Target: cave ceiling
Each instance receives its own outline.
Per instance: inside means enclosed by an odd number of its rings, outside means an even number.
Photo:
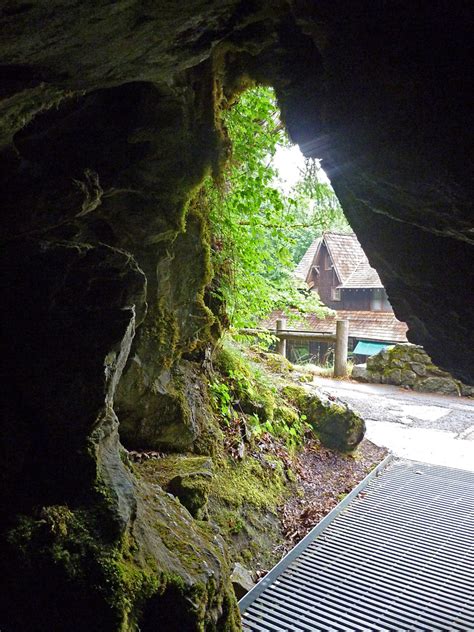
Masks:
[[[405,2],[358,3],[355,7],[343,2],[202,2],[170,3],[114,2],[28,3],[9,0],[0,9],[2,63],[1,67],[0,137],[6,198],[5,231],[10,238],[78,219],[78,205],[90,225],[89,213],[95,216],[96,238],[133,251],[158,242],[177,227],[172,211],[155,216],[150,207],[180,203],[166,189],[176,185],[163,166],[168,159],[170,172],[194,170],[185,186],[195,186],[206,168],[220,159],[215,109],[219,107],[219,91],[227,97],[248,77],[275,85],[289,133],[306,154],[321,158],[350,221],[385,284],[398,316],[409,323],[411,340],[424,344],[436,360],[465,379],[472,379],[472,306],[468,290],[472,289],[472,132],[468,77],[469,26],[472,15],[468,3],[437,3],[436,7]],[[189,139],[185,152],[172,143],[177,130]],[[87,241],[93,229],[81,227],[81,239]],[[200,153],[192,145],[197,142],[205,148]]]

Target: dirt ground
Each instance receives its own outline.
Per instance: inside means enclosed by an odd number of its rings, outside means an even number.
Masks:
[[[294,465],[298,493],[290,497],[282,509],[282,524],[285,541],[279,552],[282,556],[295,545],[357,485],[387,454],[387,450],[377,446],[365,438],[354,455],[346,455],[329,450],[321,446],[317,440],[308,441],[304,449],[295,459]]]

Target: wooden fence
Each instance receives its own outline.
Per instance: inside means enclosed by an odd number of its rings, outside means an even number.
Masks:
[[[309,331],[298,331],[286,329],[286,320],[282,319],[277,319],[275,330],[267,329],[242,329],[240,333],[252,335],[257,335],[263,333],[275,335],[278,339],[276,352],[286,357],[287,340],[304,340],[316,342],[331,342],[335,343],[334,377],[343,377],[347,375],[347,364],[348,344],[349,324],[349,320],[336,320],[336,330],[334,334]]]

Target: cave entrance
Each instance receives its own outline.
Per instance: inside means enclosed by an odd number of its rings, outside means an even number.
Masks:
[[[406,343],[406,325],[397,320],[377,272],[370,264],[344,213],[320,160],[304,157],[298,146],[289,140],[273,89],[261,86],[245,91],[236,104],[224,113],[223,118],[232,148],[228,169],[225,174],[224,194],[212,208],[211,219],[214,238],[214,266],[218,273],[222,296],[227,307],[231,324],[236,328],[255,327],[264,324],[274,327],[276,319],[287,318],[292,329],[334,333],[337,318],[358,322],[349,339],[349,354],[354,363],[364,363],[369,356],[395,343]],[[285,354],[292,362],[317,364],[330,373],[335,359],[334,343],[314,341],[309,337],[287,341]]]
[[[349,355],[355,376],[377,384],[349,394],[333,386],[335,394],[351,404],[364,417],[371,417],[371,410],[356,405],[361,398],[378,402],[380,413],[375,415],[382,423],[376,426],[369,424],[369,436],[382,445],[389,445],[401,455],[429,461],[425,447],[433,444],[441,419],[450,414],[448,406],[440,408],[430,394],[410,404],[408,392],[436,388],[435,382],[452,395],[459,395],[463,387],[450,376],[442,376],[421,347],[407,347],[407,325],[397,319],[378,273],[371,265],[349,224],[319,159],[306,159],[287,136],[273,89],[261,86],[244,91],[237,103],[224,114],[224,121],[232,146],[230,167],[224,179],[224,194],[211,209],[214,266],[220,282],[219,291],[228,308],[229,319],[235,330],[263,326],[273,330],[277,319],[287,318],[287,328],[298,331],[332,331],[336,319],[349,319]],[[321,378],[332,375],[334,349],[331,343],[313,342],[310,335],[306,338],[288,340],[283,353],[293,364],[303,364]],[[428,420],[431,425],[423,439],[418,431]],[[404,386],[406,398],[392,391]]]

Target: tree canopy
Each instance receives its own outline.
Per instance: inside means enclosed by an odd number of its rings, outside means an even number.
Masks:
[[[322,312],[322,308],[317,295],[298,285],[292,273],[311,241],[327,229],[348,227],[337,198],[329,184],[323,181],[318,161],[306,160],[300,179],[289,193],[285,193],[279,181],[279,174],[273,162],[277,146],[289,146],[290,142],[281,119],[273,90],[266,87],[257,87],[243,92],[237,104],[225,112],[223,116],[232,146],[232,155],[223,179],[219,186],[209,179],[206,185],[213,237],[213,264],[220,280],[218,291],[225,303],[231,323],[236,327],[253,326],[274,309],[297,309],[303,312]]]

